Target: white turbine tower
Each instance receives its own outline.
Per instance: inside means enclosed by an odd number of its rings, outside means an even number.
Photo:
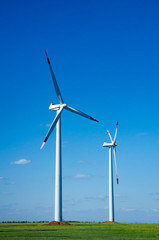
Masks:
[[[61,146],[61,114],[63,110],[64,109],[77,114],[94,121],[98,122],[97,120],[86,114],[80,111],[66,105],[63,101],[56,79],[47,54],[46,49],[45,51],[50,70],[56,94],[60,102],[60,103],[56,105],[52,103],[49,108],[49,110],[58,112],[57,113],[55,119],[54,119],[41,147],[41,149],[42,149],[52,132],[56,125],[56,158],[55,177],[55,221],[59,222],[62,221],[62,165]]]
[[[117,172],[116,154],[116,145],[117,147],[116,141],[117,133],[118,123],[117,121],[115,134],[114,139],[113,141],[112,138],[108,130],[107,131],[108,134],[110,138],[111,142],[112,143],[108,143],[104,142],[103,147],[108,147],[109,149],[109,220],[110,222],[114,222],[114,199],[113,182],[113,171],[112,154],[112,148],[114,153],[115,167],[116,171],[116,175],[117,185],[119,182]]]

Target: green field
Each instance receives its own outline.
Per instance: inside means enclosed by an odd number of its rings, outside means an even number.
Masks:
[[[57,226],[44,225],[41,223],[0,223],[0,240],[38,240],[61,239],[59,240],[68,239],[74,239],[76,240],[81,239],[98,240],[103,239],[108,240],[106,239],[113,240],[117,239],[120,240],[145,240],[149,239],[154,240],[159,240],[159,224],[109,224],[87,223],[70,223],[73,225]]]

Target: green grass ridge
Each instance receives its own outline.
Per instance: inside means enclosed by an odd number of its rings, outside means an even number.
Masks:
[[[99,240],[103,240],[101,239],[108,240],[106,239],[113,240],[117,240],[115,239],[122,240],[159,240],[159,224],[140,224],[132,223],[134,224],[129,223],[107,224],[93,223],[89,223],[71,222],[71,225],[45,225],[42,223],[0,223],[0,240],[49,240],[53,239],[54,240],[58,239],[63,240],[70,239],[76,240],[80,239]]]

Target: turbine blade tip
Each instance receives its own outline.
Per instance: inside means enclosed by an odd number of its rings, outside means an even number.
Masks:
[[[40,148],[41,150],[45,144],[45,142],[43,142]]]
[[[45,48],[45,53],[48,58],[48,55],[46,50]]]
[[[117,177],[117,184],[119,184],[119,179]]]
[[[109,133],[109,130],[107,130],[107,133]]]
[[[99,121],[91,117],[89,118],[94,121],[99,122]]]
[[[41,147],[39,148],[42,149],[48,139],[49,138],[45,137],[44,142],[43,142]]]
[[[50,66],[50,61],[46,50],[45,48],[45,52],[47,59],[48,63]]]
[[[119,124],[118,120],[116,126],[117,124],[117,128]]]

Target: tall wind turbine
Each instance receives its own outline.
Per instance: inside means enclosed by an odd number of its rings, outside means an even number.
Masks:
[[[104,142],[103,147],[108,147],[109,149],[109,220],[110,222],[114,222],[114,199],[113,182],[113,171],[112,154],[112,148],[114,153],[115,166],[116,172],[116,176],[117,184],[119,183],[117,171],[116,156],[116,145],[117,147],[116,141],[117,133],[118,123],[117,121],[115,133],[114,139],[113,141],[109,131],[107,129],[107,132],[110,138],[111,142],[112,143],[108,143]]]
[[[46,55],[54,85],[55,91],[60,103],[55,105],[54,103],[50,104],[49,110],[54,111],[56,111],[56,116],[53,121],[41,147],[41,150],[52,133],[52,132],[56,125],[56,158],[55,177],[55,221],[59,222],[62,221],[62,165],[61,146],[61,114],[63,110],[64,109],[77,114],[94,121],[98,122],[97,120],[86,114],[78,110],[71,107],[67,106],[64,102],[57,83],[51,64],[48,56],[46,50],[45,51]]]

